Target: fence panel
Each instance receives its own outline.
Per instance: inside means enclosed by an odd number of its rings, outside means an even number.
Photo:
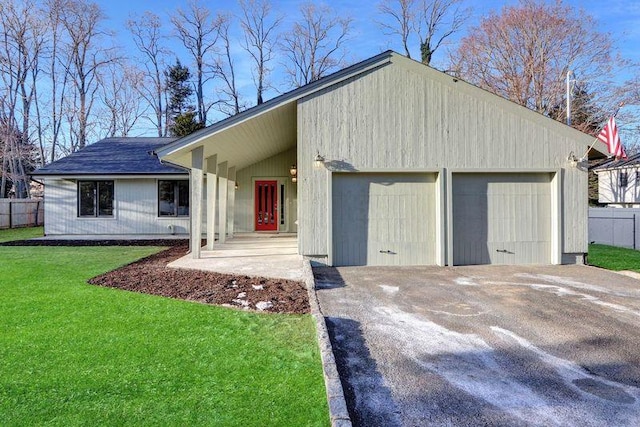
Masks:
[[[589,238],[590,242],[635,249],[640,249],[640,209],[633,208],[589,208]]]
[[[40,225],[44,225],[44,201],[40,199],[0,199],[0,229],[14,228]]]

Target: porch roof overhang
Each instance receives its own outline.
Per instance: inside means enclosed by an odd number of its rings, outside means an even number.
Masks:
[[[227,162],[230,167],[234,166],[238,170],[294,147],[297,143],[297,100],[365,72],[390,64],[395,52],[388,51],[279,96],[252,108],[223,120],[167,145],[155,151],[161,161],[185,167],[192,168],[190,151],[203,146],[204,158],[217,155],[217,163]]]

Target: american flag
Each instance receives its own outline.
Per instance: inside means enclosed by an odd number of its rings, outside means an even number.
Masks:
[[[607,145],[608,150],[609,154],[614,155],[618,159],[622,158],[627,159],[626,153],[620,139],[614,117],[612,116],[604,127],[598,135],[598,139]]]

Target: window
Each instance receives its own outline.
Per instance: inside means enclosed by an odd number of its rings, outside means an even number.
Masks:
[[[113,217],[114,195],[114,181],[78,181],[78,217]]]
[[[185,216],[189,215],[189,180],[158,180],[158,215],[162,217]]]
[[[626,172],[619,172],[619,186],[622,187],[626,187],[628,184],[628,173]]]

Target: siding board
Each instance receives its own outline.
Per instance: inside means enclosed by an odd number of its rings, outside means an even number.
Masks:
[[[312,169],[312,161],[317,152],[324,156],[330,169],[355,171],[380,170],[399,171],[408,170],[466,169],[509,170],[564,169],[562,184],[562,218],[561,253],[587,252],[586,190],[587,174],[576,169],[566,169],[569,152],[582,154],[590,142],[588,137],[521,107],[467,84],[403,58],[394,58],[392,64],[347,80],[301,99],[297,108],[299,185],[300,189],[299,246],[303,255],[326,255],[329,251],[325,237],[328,233],[329,213],[325,208],[329,191],[327,184],[329,171]]]
[[[152,234],[165,235],[170,234],[169,225],[174,225],[176,234],[187,234],[189,229],[189,217],[159,218],[157,211],[157,179],[114,179],[114,218],[78,218],[77,213],[77,185],[75,181],[49,178],[45,181],[46,193],[45,198],[45,235],[62,235],[109,234],[115,235],[140,234]],[[178,179],[178,177],[170,177],[169,179]]]
[[[276,155],[237,171],[236,176],[238,187],[235,197],[235,221],[234,226],[236,232],[251,232],[255,230],[254,217],[254,185],[256,179],[276,179],[278,183],[279,190],[281,185],[285,185],[285,209],[286,225],[279,224],[279,231],[297,232],[297,185],[291,182],[289,170],[292,165],[297,163],[295,148]],[[280,200],[280,194],[277,199]]]

